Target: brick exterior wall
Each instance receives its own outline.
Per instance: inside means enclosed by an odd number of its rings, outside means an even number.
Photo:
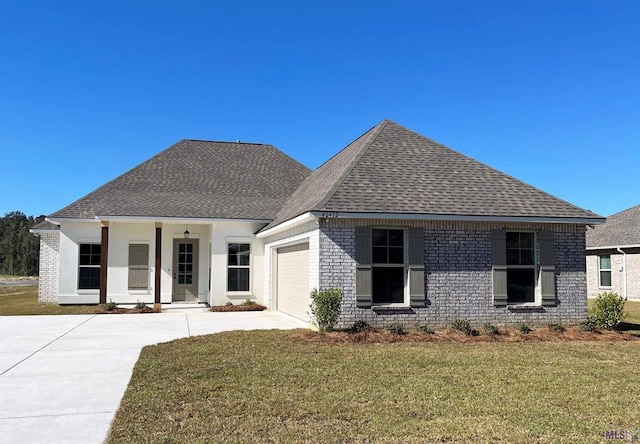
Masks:
[[[614,249],[610,250],[589,250],[586,257],[587,277],[587,285],[588,297],[595,297],[599,294],[605,292],[614,292],[622,296],[624,295],[623,273],[623,255],[618,252]],[[640,300],[640,248],[627,248],[622,250],[626,252],[627,268],[626,273],[627,283],[627,298],[633,300]],[[611,287],[600,287],[599,282],[599,254],[609,254],[611,258]]]
[[[42,303],[50,303],[57,302],[59,283],[59,262],[60,240],[60,235],[59,231],[52,231],[49,233],[44,233],[40,234],[39,276],[38,300]]]
[[[575,324],[585,319],[587,314],[585,264],[585,232],[582,226],[554,224],[518,224],[451,222],[325,219],[320,224],[320,288],[338,287],[345,291],[338,328],[350,327],[356,320],[363,320],[378,328],[393,322],[399,322],[408,327],[427,324],[433,327],[447,327],[455,318],[467,318],[476,328],[486,322],[500,326],[522,321],[535,325],[556,322]],[[396,310],[377,310],[357,308],[355,301],[355,229],[357,225],[389,227],[419,227],[424,229],[425,289],[427,307],[415,309],[408,307]],[[500,308],[493,306],[492,285],[492,229],[537,230],[549,230],[554,232],[555,266],[557,303],[554,307]]]

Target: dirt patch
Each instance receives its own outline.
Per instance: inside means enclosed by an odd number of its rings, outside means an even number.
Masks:
[[[260,304],[244,304],[240,305],[234,305],[214,306],[209,309],[209,311],[214,312],[235,312],[258,311],[262,311],[266,309],[266,307]]]
[[[529,334],[523,334],[512,328],[502,328],[498,334],[491,335],[481,334],[473,336],[468,336],[451,329],[439,330],[431,334],[414,331],[409,331],[405,334],[396,334],[383,330],[373,330],[350,333],[346,331],[333,331],[322,334],[314,331],[305,331],[295,334],[296,338],[305,341],[317,343],[384,343],[411,342],[415,343],[424,342],[453,342],[457,343],[478,342],[546,342],[607,341],[615,342],[626,341],[639,341],[640,337],[629,334],[610,331],[597,331],[591,332],[583,331],[578,327],[570,327],[560,334],[545,327],[533,328]]]

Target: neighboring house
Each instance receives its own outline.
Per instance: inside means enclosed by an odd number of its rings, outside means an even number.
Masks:
[[[466,318],[475,324],[486,322],[506,324],[521,320],[534,323],[559,322],[574,323],[586,318],[585,226],[605,222],[602,217],[561,200],[385,119],[312,172],[269,145],[192,141],[183,141],[47,218],[48,222],[32,230],[42,236],[40,300],[64,303],[134,302],[159,303],[199,301],[217,305],[251,298],[303,320],[309,320],[310,289],[339,287],[344,293],[339,325],[345,327],[360,319],[379,326],[396,321],[408,325],[448,326],[455,318]]]
[[[640,205],[638,205],[608,217],[606,223],[587,230],[586,239],[587,289],[589,297],[594,297],[603,292],[614,292],[628,299],[640,300]]]

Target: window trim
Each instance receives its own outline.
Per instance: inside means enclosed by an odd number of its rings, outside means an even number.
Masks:
[[[408,231],[407,227],[400,226],[370,226],[371,236],[371,241],[370,245],[371,251],[371,303],[372,307],[409,307],[408,284]],[[373,296],[374,287],[373,283],[374,268],[403,268],[403,302],[373,302]],[[375,263],[373,260],[373,231],[377,229],[386,230],[398,230],[403,232],[403,244],[402,263]]]
[[[538,250],[539,246],[538,237],[538,232],[534,230],[524,230],[504,229],[505,236],[510,233],[528,233],[533,234],[533,264],[529,265],[509,265],[507,259],[505,266],[508,274],[508,269],[533,269],[534,279],[534,286],[533,291],[534,297],[533,301],[527,302],[510,302],[508,294],[508,279],[507,282],[507,307],[538,307],[542,306],[542,296],[540,284],[540,273],[539,254]],[[507,249],[505,243],[505,258]]]
[[[100,272],[101,265],[99,260],[98,265],[91,265],[93,264],[85,265],[81,264],[81,251],[83,245],[96,245],[100,247],[100,251],[102,251],[102,246],[100,241],[92,240],[83,240],[78,242],[78,250],[77,285],[77,289],[78,293],[91,294],[98,292],[100,289],[100,276],[98,279],[98,286],[95,288],[91,288],[81,287],[80,284],[81,277],[80,276],[80,270],[83,268],[87,268],[96,269]],[[90,255],[94,255],[94,253],[90,253]],[[101,254],[99,257],[101,258]]]
[[[252,295],[252,284],[253,274],[252,270],[253,258],[253,243],[246,239],[238,239],[230,238],[226,240],[226,252],[225,256],[226,268],[225,293],[229,295]],[[249,245],[249,265],[229,265],[229,245],[234,244]],[[249,274],[248,283],[248,290],[229,290],[229,269],[247,269]]]
[[[604,289],[612,289],[612,279],[613,275],[612,270],[612,256],[609,252],[609,254],[600,254],[596,257],[598,257],[598,287]],[[610,286],[602,285],[601,272],[608,272],[609,274]],[[608,255],[609,259],[609,268],[605,269],[601,268],[601,258]]]

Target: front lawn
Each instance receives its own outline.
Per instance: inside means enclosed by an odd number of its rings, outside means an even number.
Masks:
[[[60,305],[56,303],[40,304],[38,301],[38,290],[37,286],[7,286],[5,287],[0,287],[0,316],[27,315],[63,315],[86,314],[119,313],[147,313],[156,312],[158,311],[150,307],[136,308],[119,308],[109,311],[105,305]]]
[[[311,340],[308,331],[271,331],[231,332],[185,339],[144,348],[113,424],[108,443],[151,442],[287,442],[595,442],[604,441],[606,431],[640,428],[639,341],[549,342],[444,342],[374,344],[366,343],[334,344]]]

